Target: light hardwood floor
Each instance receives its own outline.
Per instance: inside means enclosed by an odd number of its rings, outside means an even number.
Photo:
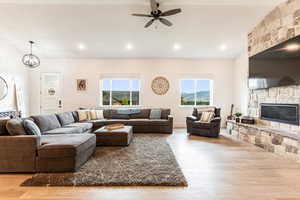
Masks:
[[[140,200],[144,199],[167,200],[300,200],[300,164],[294,162],[264,151],[251,145],[235,141],[229,138],[225,133],[218,139],[212,139],[194,136],[187,136],[185,130],[181,130],[177,129],[173,135],[167,136],[168,140],[185,175],[189,183],[189,187],[18,187],[22,182],[31,175],[18,174],[0,175],[0,199],[11,200],[19,199],[42,200],[58,199],[67,200]]]

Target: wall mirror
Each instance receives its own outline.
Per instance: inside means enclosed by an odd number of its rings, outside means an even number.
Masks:
[[[0,76],[0,101],[2,100],[7,96],[8,92],[8,85],[4,78]]]

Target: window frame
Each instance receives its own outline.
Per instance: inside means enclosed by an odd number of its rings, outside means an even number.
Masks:
[[[141,92],[141,81],[140,79],[132,78],[103,78],[99,80],[100,90],[100,106],[103,107],[136,107],[140,107],[141,105],[141,98],[140,100]],[[112,105],[112,84],[113,80],[127,80],[129,81],[130,97],[130,105]],[[139,100],[138,105],[132,105],[132,91],[133,93],[132,86],[132,82],[133,80],[137,80],[139,81],[139,85],[138,89],[139,93]],[[105,80],[109,80],[109,85],[110,91],[109,89],[110,95],[109,105],[103,105],[103,85],[102,81]]]
[[[212,79],[204,78],[181,78],[183,79],[179,79],[180,92],[179,97],[180,102],[179,103],[179,107],[202,107],[213,106],[214,104],[213,100],[214,88],[214,81]],[[197,95],[196,97],[197,91],[197,83],[198,79],[199,81],[204,80],[208,80],[210,85],[209,91],[210,93],[210,101],[209,105],[197,105]],[[185,80],[189,80],[194,81],[194,104],[192,105],[183,105],[181,104],[182,90],[182,86],[181,82]]]

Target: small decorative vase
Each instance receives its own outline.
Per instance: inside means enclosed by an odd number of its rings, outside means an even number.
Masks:
[[[237,123],[240,123],[240,118],[237,118],[235,119]]]

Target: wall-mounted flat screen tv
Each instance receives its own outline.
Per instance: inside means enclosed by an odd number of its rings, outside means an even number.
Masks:
[[[274,87],[296,85],[300,85],[300,35],[294,38],[280,44],[265,51],[253,56],[249,58],[249,80],[248,84],[250,89],[262,89]]]

